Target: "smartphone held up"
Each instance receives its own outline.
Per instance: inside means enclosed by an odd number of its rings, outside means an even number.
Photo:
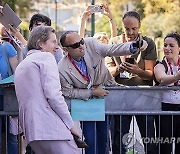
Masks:
[[[138,35],[139,47],[141,47],[143,43],[142,34],[143,33],[139,33]]]
[[[91,13],[103,12],[104,11],[104,7],[101,5],[91,5],[90,8]]]
[[[132,64],[136,63],[135,62],[134,58],[130,57],[128,58],[127,59],[126,57],[125,62]]]

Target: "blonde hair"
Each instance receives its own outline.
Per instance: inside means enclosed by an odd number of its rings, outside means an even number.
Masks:
[[[103,32],[99,32],[95,33],[93,37],[97,39],[99,36],[103,36],[102,35],[107,37],[108,39],[108,37],[107,33]]]

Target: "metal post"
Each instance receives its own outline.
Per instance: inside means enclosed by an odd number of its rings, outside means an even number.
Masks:
[[[95,16],[94,12],[91,16],[91,36],[94,36],[95,30]],[[95,5],[95,0],[92,0],[91,3],[91,5]]]
[[[57,32],[57,4],[58,0],[55,0],[55,28]]]
[[[160,45],[160,39],[158,38],[157,46],[158,56],[158,60],[161,60],[161,45],[160,47],[161,43]]]

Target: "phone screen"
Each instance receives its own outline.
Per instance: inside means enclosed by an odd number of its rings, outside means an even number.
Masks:
[[[131,63],[129,64],[134,64],[134,58],[130,57],[131,58],[127,58],[126,57],[125,62]]]
[[[139,47],[141,47],[142,43],[142,34],[140,32],[138,38],[139,36],[138,40],[139,38]]]
[[[92,13],[99,12],[103,12],[104,11],[104,7],[101,5],[92,5],[91,4],[90,9]]]

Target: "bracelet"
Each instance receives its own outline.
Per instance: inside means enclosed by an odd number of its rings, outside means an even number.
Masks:
[[[111,18],[111,19],[108,20],[111,21],[115,18]]]

